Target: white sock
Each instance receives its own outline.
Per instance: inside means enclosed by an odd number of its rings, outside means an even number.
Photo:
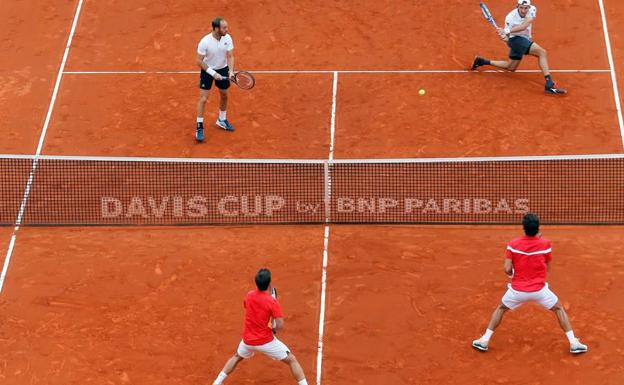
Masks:
[[[221,371],[218,376],[216,380],[214,382],[215,385],[221,385],[226,378],[227,376],[227,374],[222,371]]]
[[[568,339],[571,344],[575,342],[576,342],[576,338],[573,331],[571,330],[565,333]]]
[[[298,382],[298,385],[308,385],[307,381],[306,379],[302,379],[302,380]]]
[[[226,111],[219,111],[219,120],[226,120]]]
[[[480,338],[486,341],[489,341],[494,332],[495,331],[489,330],[491,329],[486,329],[484,335]]]
[[[203,123],[203,119],[204,121],[203,117],[197,117],[197,123]]]

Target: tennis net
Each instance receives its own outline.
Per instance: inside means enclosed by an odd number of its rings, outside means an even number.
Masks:
[[[624,224],[624,155],[490,158],[343,160],[271,160],[81,157],[0,155],[0,225],[138,225],[362,223],[501,224],[517,224],[524,213],[536,211],[547,224]]]

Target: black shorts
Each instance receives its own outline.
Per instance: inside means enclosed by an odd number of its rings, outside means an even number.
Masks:
[[[229,72],[229,67],[227,66],[223,68],[215,71],[219,74],[225,79],[217,82],[212,76],[202,69],[200,73],[200,89],[206,90],[210,90],[214,81],[218,89],[225,90],[230,87]]]
[[[507,44],[510,48],[509,58],[513,60],[522,60],[524,55],[528,55],[533,42],[527,38],[520,36],[515,36],[510,38]]]

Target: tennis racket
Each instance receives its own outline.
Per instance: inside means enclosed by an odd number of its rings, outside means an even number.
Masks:
[[[481,10],[485,19],[497,30],[497,32],[500,30],[489,9],[485,3],[481,2],[480,5]],[[506,42],[509,40],[508,36],[505,36],[501,35],[501,39]]]
[[[234,75],[229,79],[240,88],[246,90],[252,89],[255,85],[255,79],[251,73],[246,71],[240,71],[234,73]]]
[[[271,296],[276,299],[277,299],[277,291],[275,287],[273,287],[271,291]],[[274,318],[272,321],[272,329],[274,334],[276,334],[276,322]]]
[[[499,28],[491,13],[489,9],[485,3],[481,2],[480,7],[485,19],[495,28],[498,30]]]

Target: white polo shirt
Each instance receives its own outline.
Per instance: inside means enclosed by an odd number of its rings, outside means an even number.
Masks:
[[[218,70],[227,66],[226,53],[234,49],[233,40],[229,34],[223,36],[220,40],[216,40],[211,33],[210,33],[202,38],[198,45],[197,53],[204,56],[203,62],[214,70]]]
[[[508,14],[505,20],[505,29],[509,30],[514,27],[521,24],[525,21],[525,18],[521,17],[517,8]],[[510,34],[510,37],[521,36],[526,37],[524,38],[532,39],[532,24],[530,24],[527,29],[523,31],[515,33]],[[527,14],[527,17],[536,18],[537,9],[535,6],[531,6]]]

